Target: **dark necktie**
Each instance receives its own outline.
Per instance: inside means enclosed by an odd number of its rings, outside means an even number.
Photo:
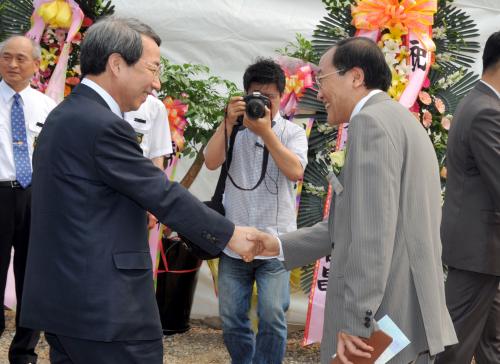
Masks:
[[[16,179],[24,189],[25,188],[30,185],[31,181],[32,173],[30,162],[28,147],[24,114],[22,106],[20,102],[20,95],[16,93],[14,96],[14,100],[12,105],[11,114],[12,137],[13,145],[13,153],[16,172]]]

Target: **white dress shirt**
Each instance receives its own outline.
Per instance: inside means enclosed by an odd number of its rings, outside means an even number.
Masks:
[[[3,80],[0,83],[0,181],[12,181],[16,180],[16,173],[13,152],[11,118],[11,109],[16,92]],[[32,164],[32,159],[33,149],[37,138],[45,122],[47,116],[56,105],[55,101],[44,94],[28,86],[23,90],[19,92],[20,98],[20,102],[22,105],[25,119],[26,131],[30,161]]]
[[[154,96],[149,95],[146,100],[137,111],[125,112],[124,118],[134,129],[137,135],[138,141],[143,151],[143,155],[150,159],[167,155],[173,153],[171,137],[168,119],[168,111],[163,103]]]
[[[114,113],[121,118],[123,118],[123,114],[118,104],[108,92],[103,88],[99,85],[93,81],[87,78],[85,78],[80,82],[83,84],[89,87],[99,94],[104,100],[107,104],[113,113]]]

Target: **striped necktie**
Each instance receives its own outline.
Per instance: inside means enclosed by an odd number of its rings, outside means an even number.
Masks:
[[[16,93],[14,96],[14,100],[12,105],[11,114],[12,135],[14,160],[16,172],[16,179],[23,188],[25,188],[30,185],[32,176],[28,147],[24,114],[22,105],[20,102],[20,95]]]

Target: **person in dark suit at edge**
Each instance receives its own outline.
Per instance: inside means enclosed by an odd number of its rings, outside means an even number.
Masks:
[[[201,249],[215,255],[228,246],[249,261],[253,258],[256,243],[246,240],[251,228],[236,227],[229,221],[203,204],[177,183],[169,182],[164,173],[143,156],[133,129],[123,118],[123,113],[138,109],[152,91],[160,89],[160,38],[150,27],[134,19],[108,18],[94,24],[87,32],[81,47],[82,81],[64,101],[50,113],[39,137],[34,157],[32,196],[32,221],[21,320],[23,327],[44,330],[50,347],[50,362],[82,364],[137,363],[160,364],[163,359],[162,333],[153,285],[151,261],[147,242],[146,211],[150,211],[163,223],[182,234]]]
[[[445,289],[447,305],[457,333],[459,343],[446,349],[436,360],[436,364],[470,364],[474,354],[477,364],[487,364],[500,363],[500,167],[500,32],[495,32],[487,40],[483,54],[483,73],[481,79],[474,88],[461,102],[457,108],[449,134],[447,153],[447,178],[441,232],[443,247],[443,261],[449,268]]]

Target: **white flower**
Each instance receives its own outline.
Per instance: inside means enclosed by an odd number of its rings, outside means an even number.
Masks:
[[[445,52],[444,53],[436,54],[436,61],[443,62],[447,62],[452,61],[453,57],[452,54]]]
[[[395,69],[399,75],[403,76],[406,75],[410,74],[411,70],[411,66],[408,64],[407,64],[406,60],[403,60],[402,62],[395,67]]]
[[[385,60],[389,66],[392,66],[398,63],[398,62],[396,59],[396,53],[394,53],[384,52],[384,56]]]
[[[433,38],[436,39],[446,39],[446,29],[444,26],[440,26],[440,27],[433,28]]]
[[[399,43],[395,40],[391,38],[384,41],[383,53],[384,52],[385,53],[389,52],[390,53],[399,53],[400,51]]]

